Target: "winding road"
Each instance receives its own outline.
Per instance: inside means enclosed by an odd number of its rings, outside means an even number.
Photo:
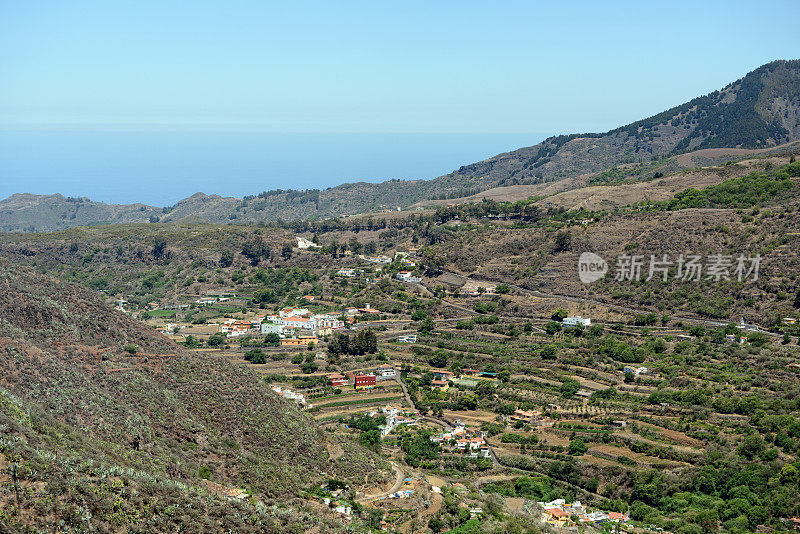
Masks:
[[[391,466],[396,474],[396,481],[390,490],[374,495],[368,495],[358,499],[356,499],[356,502],[363,502],[370,501],[382,498],[392,494],[399,490],[399,489],[403,484],[405,477],[404,471],[397,463],[390,461]]]

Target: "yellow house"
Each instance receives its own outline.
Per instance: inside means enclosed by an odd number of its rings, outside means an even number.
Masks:
[[[433,380],[431,383],[431,388],[443,391],[447,391],[449,388],[449,382],[445,380]]]
[[[567,523],[569,519],[569,514],[565,511],[559,508],[545,508],[541,518],[542,520],[551,525],[557,527],[564,527]]]
[[[296,338],[285,338],[281,340],[281,346],[299,346],[308,345],[311,343],[318,343],[318,338],[314,336],[301,336]]]

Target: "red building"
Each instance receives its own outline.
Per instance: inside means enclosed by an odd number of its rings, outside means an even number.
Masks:
[[[355,376],[354,381],[355,389],[366,389],[374,387],[377,383],[375,375],[359,375]]]
[[[332,387],[340,387],[346,385],[348,381],[346,377],[340,374],[336,373],[335,374],[331,374],[327,376],[331,383]]]

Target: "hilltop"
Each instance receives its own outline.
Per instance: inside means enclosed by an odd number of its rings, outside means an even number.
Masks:
[[[53,231],[75,226],[136,222],[172,222],[186,220],[249,223],[279,220],[312,220],[427,204],[479,195],[486,191],[520,186],[528,192],[544,189],[563,191],[593,183],[605,183],[623,178],[645,179],[694,167],[720,164],[732,158],[766,152],[781,154],[781,145],[800,140],[800,60],[780,60],[764,65],[720,89],[645,119],[606,132],[563,135],[551,137],[536,145],[501,154],[480,162],[465,165],[448,174],[434,179],[413,181],[391,180],[380,183],[349,183],[323,190],[272,190],[240,199],[197,193],[171,206],[157,207],[140,204],[118,205],[56,195],[18,194],[0,202],[0,232],[32,232]]]

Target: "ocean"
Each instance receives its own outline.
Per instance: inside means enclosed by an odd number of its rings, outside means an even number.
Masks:
[[[533,145],[545,138],[545,134],[327,134],[293,133],[133,131],[15,131],[0,131],[0,199],[22,192],[41,194],[60,193],[66,196],[83,196],[100,201],[118,203],[141,202],[157,206],[170,205],[197,192],[239,197],[273,189],[329,188],[346,182],[362,181],[377,182],[389,179],[427,179],[443,175],[464,165],[521,147]]]

